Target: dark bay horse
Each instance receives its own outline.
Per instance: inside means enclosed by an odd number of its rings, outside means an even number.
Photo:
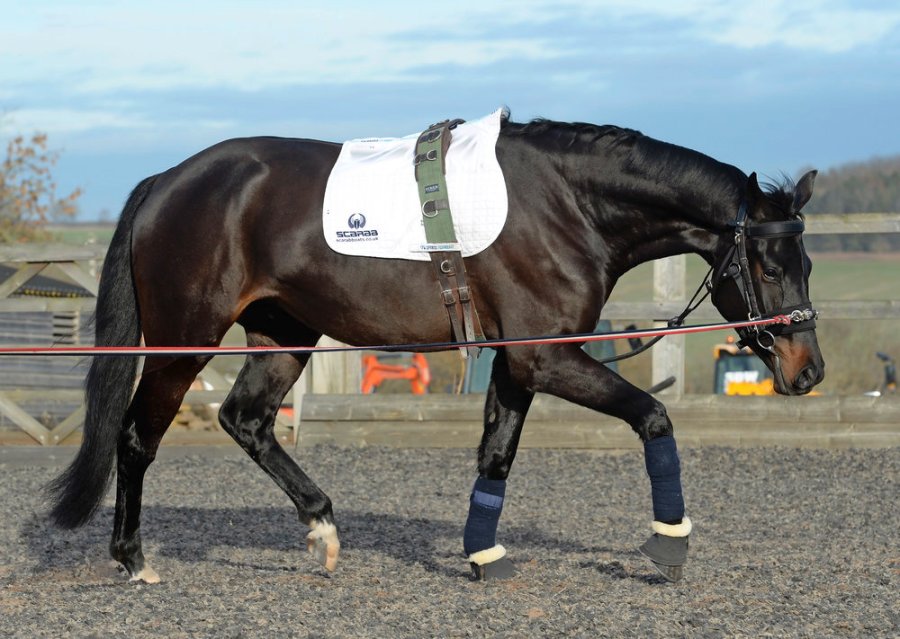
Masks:
[[[538,120],[524,125],[504,119],[496,149],[508,189],[509,217],[496,243],[465,262],[485,335],[494,338],[590,332],[619,277],[640,263],[676,254],[697,253],[714,267],[713,302],[727,321],[800,309],[799,326],[741,335],[775,373],[778,393],[804,395],[823,379],[824,369],[808,307],[809,260],[802,245],[800,208],[811,198],[815,171],[796,182],[761,189],[755,177],[699,153],[617,127]],[[249,345],[313,346],[323,334],[354,345],[447,342],[452,334],[430,263],[346,256],[329,250],[323,237],[322,210],[326,182],[341,145],[304,139],[253,138],[225,141],[136,186],[124,208],[103,267],[96,313],[96,345],[114,346],[155,345],[215,346],[236,321],[245,328]],[[641,549],[669,580],[679,579],[686,556],[691,523],[685,515],[673,428],[663,405],[571,344],[498,348],[484,412],[484,430],[464,538],[464,551],[478,578],[503,578],[513,570],[495,536],[508,476],[534,393],[548,393],[627,421],[643,442],[654,507],[653,534]],[[116,507],[110,551],[135,580],[158,581],[143,555],[139,529],[143,477],[191,382],[210,357],[147,358],[136,391],[137,358],[94,358],[86,382],[86,416],[83,444],[71,465],[51,486],[54,522],[69,529],[85,523],[98,508],[117,464]],[[222,426],[295,503],[302,523],[309,526],[308,548],[327,569],[334,570],[340,548],[330,500],[281,448],[273,435],[275,413],[309,358],[307,354],[249,355],[219,415]]]

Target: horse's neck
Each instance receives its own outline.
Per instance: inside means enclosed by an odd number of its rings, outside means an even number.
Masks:
[[[596,201],[594,215],[603,235],[607,237],[616,236],[621,260],[631,268],[644,262],[685,253],[697,253],[712,264],[720,239],[735,216],[746,177],[736,168],[718,162],[696,152],[648,140],[645,145],[657,144],[661,147],[657,156],[643,147],[640,162],[629,161],[628,172],[599,172],[593,179]],[[678,149],[677,161],[670,160],[673,148]],[[668,162],[670,166],[660,166],[659,162]]]

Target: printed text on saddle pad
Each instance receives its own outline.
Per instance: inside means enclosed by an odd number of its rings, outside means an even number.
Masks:
[[[337,252],[349,255],[428,261],[430,257],[423,247],[426,243],[420,200],[415,179],[414,163],[417,133],[403,138],[371,138],[347,141],[328,179],[323,208],[323,226],[327,244]],[[501,169],[497,161],[495,148],[499,133],[501,110],[482,119],[458,125],[452,132],[452,142],[446,156],[446,181],[455,232],[464,258],[476,254],[488,247],[501,233],[507,214],[507,192]]]

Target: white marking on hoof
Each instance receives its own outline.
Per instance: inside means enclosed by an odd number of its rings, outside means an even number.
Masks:
[[[160,578],[156,571],[149,566],[145,565],[143,569],[131,577],[130,581],[134,582],[137,581],[142,581],[148,584],[155,584],[160,582]]]
[[[340,543],[337,534],[337,530],[334,524],[313,520],[311,524],[311,531],[307,537],[307,546],[308,550],[318,562],[329,571],[334,571],[336,567],[340,548]]]

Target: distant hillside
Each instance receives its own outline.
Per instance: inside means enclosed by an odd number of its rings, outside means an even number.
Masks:
[[[816,180],[813,197],[803,210],[806,215],[819,213],[900,212],[900,156],[886,158],[878,158],[863,162],[846,164],[820,173]],[[805,240],[808,249],[815,252],[830,251],[874,251],[879,252],[900,251],[900,235],[894,234],[883,235],[869,234],[870,235],[811,236]]]
[[[50,235],[53,241],[80,246],[86,244],[93,244],[106,245],[110,242],[115,229],[115,224],[111,222],[107,223],[100,223],[96,222],[84,223],[76,222],[72,223],[60,223],[48,225],[45,229]]]
[[[830,213],[883,212],[900,211],[900,156],[886,158],[877,158],[866,162],[846,164],[820,173],[816,180],[813,198],[805,208],[804,213]]]

